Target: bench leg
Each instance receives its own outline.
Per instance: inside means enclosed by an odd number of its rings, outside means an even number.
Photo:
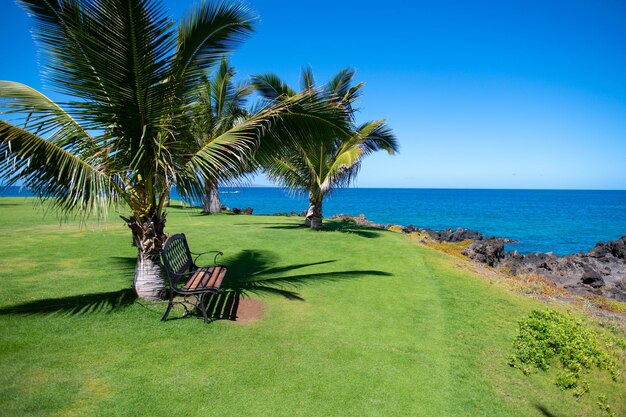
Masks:
[[[169,304],[161,320],[162,321],[166,321],[167,318],[173,306],[173,291],[170,290]]]
[[[209,323],[208,322],[208,315],[207,315],[205,303],[204,298],[206,293],[202,293],[199,298],[199,307],[203,316],[205,324]]]

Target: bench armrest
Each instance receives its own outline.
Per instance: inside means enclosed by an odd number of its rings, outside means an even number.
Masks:
[[[203,255],[211,253],[215,253],[214,260],[214,265],[217,265],[217,260],[218,256],[222,256],[224,254],[220,251],[209,251],[205,252],[199,253],[190,252],[194,255],[196,255],[195,259],[194,259],[193,263],[196,264],[198,258],[199,258]]]

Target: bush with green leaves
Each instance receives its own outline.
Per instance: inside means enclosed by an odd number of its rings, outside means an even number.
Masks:
[[[514,353],[511,359],[510,364],[528,374],[536,370],[546,371],[554,366],[560,367],[555,384],[563,390],[573,390],[575,396],[579,397],[589,390],[589,382],[582,378],[583,374],[587,373],[594,369],[607,370],[613,379],[617,381],[618,373],[616,363],[606,345],[600,342],[598,335],[569,313],[561,313],[551,309],[541,310],[535,310],[519,322],[518,333],[514,341]]]

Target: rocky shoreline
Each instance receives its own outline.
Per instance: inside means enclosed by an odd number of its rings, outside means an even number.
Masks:
[[[541,275],[551,280],[557,286],[573,293],[598,295],[626,303],[626,235],[614,241],[600,242],[588,252],[559,256],[552,253],[531,253],[524,255],[514,251],[505,252],[504,245],[515,241],[505,238],[489,236],[485,238],[480,232],[462,228],[454,229],[436,230],[414,226],[383,225],[367,220],[363,214],[356,216],[338,214],[328,219],[333,220],[348,221],[355,224],[375,228],[401,230],[404,234],[418,233],[438,242],[469,242],[462,251],[463,255],[473,260],[515,275],[534,274]]]

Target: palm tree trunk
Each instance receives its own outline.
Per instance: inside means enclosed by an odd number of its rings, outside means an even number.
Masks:
[[[221,201],[219,195],[218,185],[217,182],[209,182],[205,184],[205,194],[203,202],[203,212],[208,214],[209,213],[214,213],[216,214],[221,213]]]
[[[322,202],[321,200],[313,207],[313,211],[310,225],[312,229],[318,230],[322,228],[322,222],[323,218],[322,213]]]
[[[211,213],[215,213],[217,214],[221,213],[221,201],[219,195],[218,185],[216,181],[212,186],[212,189],[210,201],[210,207]]]
[[[144,253],[139,251],[137,258],[135,270],[135,277],[133,287],[138,297],[149,300],[160,300],[165,298],[166,287],[160,260],[160,254]]]
[[[309,208],[306,215],[305,220],[305,226],[311,227],[311,219],[313,215],[314,209],[314,204],[311,202],[314,201],[312,192],[309,192]]]
[[[318,230],[322,228],[322,210],[323,194],[320,192],[309,192],[309,209],[305,220],[305,224],[313,229]]]
[[[152,300],[158,300],[163,299],[166,293],[165,278],[161,266],[160,257],[160,253],[167,238],[163,230],[165,225],[166,217],[165,213],[161,216],[154,214],[138,218],[134,216],[127,218],[122,217],[126,222],[132,232],[133,238],[133,245],[138,248],[138,253],[133,287],[138,297],[143,299]]]

